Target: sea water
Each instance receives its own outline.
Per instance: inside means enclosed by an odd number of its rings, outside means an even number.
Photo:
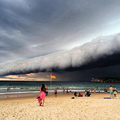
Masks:
[[[33,94],[39,94],[40,88],[42,84],[46,84],[48,88],[48,93],[53,93],[55,88],[59,89],[58,90],[58,92],[62,93],[64,87],[65,91],[68,87],[68,93],[70,90],[70,88],[72,88],[72,92],[84,92],[86,88],[87,89],[94,89],[95,87],[97,93],[98,92],[104,92],[104,88],[105,89],[109,90],[110,85],[112,85],[114,87],[115,85],[119,92],[120,90],[120,84],[116,83],[99,83],[83,82],[66,81],[0,81],[0,98],[1,98],[5,97],[9,95],[10,96],[14,96],[12,97],[22,95],[23,97],[23,95],[25,96]],[[11,89],[7,89],[7,86],[11,87],[9,88]]]

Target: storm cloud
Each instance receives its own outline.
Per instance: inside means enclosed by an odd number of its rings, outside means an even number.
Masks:
[[[99,67],[109,66],[111,65],[120,64],[119,61],[120,57],[119,58],[120,50],[120,33],[118,34],[116,34],[108,36],[101,36],[93,40],[92,41],[75,48],[69,51],[60,52],[54,53],[47,55],[33,58],[25,60],[19,61],[12,63],[3,65],[0,69],[0,74],[2,75],[13,74],[17,74],[34,72],[47,71],[45,72],[56,71],[69,71],[69,69],[74,69],[83,67],[84,69],[84,66],[89,66],[85,69],[91,68],[91,63],[93,64],[92,68]],[[113,60],[117,60],[118,62],[117,62]],[[115,56],[116,54],[116,58]]]

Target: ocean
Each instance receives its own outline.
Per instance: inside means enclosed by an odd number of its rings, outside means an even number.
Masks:
[[[112,87],[116,86],[116,87],[120,93],[120,84],[116,83],[99,83],[83,82],[66,81],[0,81],[0,98],[13,97],[30,96],[39,94],[39,91],[42,84],[46,84],[48,87],[48,93],[49,93],[48,95],[53,93],[55,88],[57,88],[59,93],[62,93],[64,87],[65,91],[68,87],[68,91],[69,91],[71,87],[72,88],[72,92],[84,92],[86,88],[87,89],[92,88],[92,89],[96,88],[96,92],[104,92],[104,88],[105,89],[109,90],[110,85],[114,86]],[[11,87],[7,90],[7,86]]]

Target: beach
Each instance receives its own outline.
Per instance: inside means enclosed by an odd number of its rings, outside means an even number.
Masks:
[[[0,99],[0,120],[62,120],[60,119],[67,120],[120,120],[120,117],[119,113],[120,109],[120,99],[104,99],[104,97],[109,97],[109,93],[105,94],[106,93],[91,93],[93,94],[89,97],[74,97],[74,99],[72,99],[70,98],[74,96],[73,93],[69,93],[67,94],[58,94],[56,98],[54,95],[50,95],[46,97],[44,107],[39,106],[38,101],[36,98],[36,96],[28,97],[12,98],[4,99]],[[120,98],[120,94],[119,92],[117,96]]]

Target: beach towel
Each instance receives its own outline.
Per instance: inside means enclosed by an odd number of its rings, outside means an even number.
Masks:
[[[112,99],[109,97],[104,97],[104,99]]]

